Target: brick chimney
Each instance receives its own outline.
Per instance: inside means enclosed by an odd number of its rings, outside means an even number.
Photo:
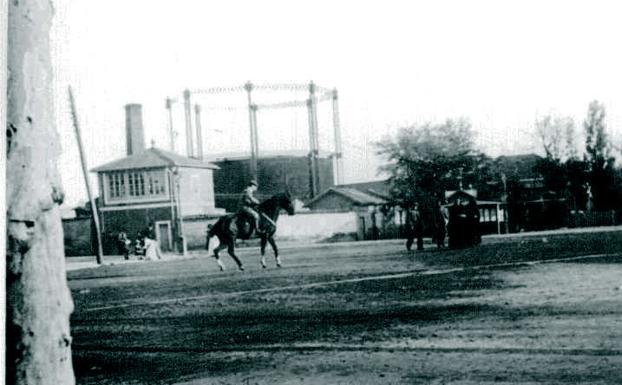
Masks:
[[[139,153],[145,150],[144,131],[142,117],[142,104],[128,104],[125,106],[126,118],[126,140],[127,156]]]

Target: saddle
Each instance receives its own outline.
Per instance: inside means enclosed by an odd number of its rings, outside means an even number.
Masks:
[[[251,238],[255,232],[256,228],[253,220],[249,216],[248,214],[242,212],[238,212],[235,216],[234,220],[237,227],[238,233],[238,238],[246,240]],[[260,216],[260,224],[262,220]]]

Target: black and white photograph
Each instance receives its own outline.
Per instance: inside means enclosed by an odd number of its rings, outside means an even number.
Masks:
[[[620,8],[616,1],[370,0],[357,1],[241,0],[0,0],[0,121],[5,127],[0,178],[6,182],[0,198],[6,213],[0,227],[6,257],[1,259],[3,344],[0,381],[10,385],[335,385],[622,384],[622,65]]]

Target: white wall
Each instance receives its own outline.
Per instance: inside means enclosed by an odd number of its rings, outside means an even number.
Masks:
[[[181,177],[180,184],[180,193],[181,211],[184,216],[209,214],[214,212],[215,205],[214,196],[213,175],[211,169],[187,168],[180,168],[179,172]]]
[[[346,234],[351,233],[357,233],[357,214],[354,212],[344,212],[342,213],[311,213],[297,214],[292,216],[286,215],[282,215],[279,217],[276,236],[280,239],[297,240],[318,240],[328,238],[335,234],[342,233]]]
[[[278,241],[296,241],[311,242],[325,240],[336,234],[348,234],[356,236],[358,228],[357,214],[353,212],[346,212],[344,213],[325,213],[297,214],[293,216],[285,215],[279,216],[276,236]],[[184,221],[184,230],[188,247],[191,249],[200,249],[204,247],[207,228],[208,223],[214,223],[218,218],[207,220],[205,219]],[[210,242],[210,251],[214,247],[218,245],[217,237],[213,237]]]

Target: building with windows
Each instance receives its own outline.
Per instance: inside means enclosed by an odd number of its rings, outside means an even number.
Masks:
[[[446,207],[453,205],[458,201],[475,201],[479,212],[479,234],[501,234],[507,232],[507,204],[501,201],[484,200],[477,199],[478,195],[477,190],[471,189],[466,190],[446,191],[445,196],[447,202]]]
[[[172,250],[182,234],[180,218],[213,217],[224,214],[223,210],[216,209],[214,197],[213,172],[218,166],[196,159],[188,158],[156,148],[152,148],[139,153],[102,165],[92,170],[97,172],[101,199],[100,214],[105,244],[113,244],[119,232],[124,232],[131,238],[138,237],[139,232],[153,225],[156,238],[163,251]]]
[[[131,240],[137,238],[141,232],[153,225],[152,232],[163,251],[180,250],[183,244],[181,238],[184,233],[183,220],[201,218],[213,218],[221,215],[225,212],[215,207],[213,173],[218,167],[206,161],[186,157],[157,148],[144,149],[142,122],[142,114],[140,105],[132,104],[126,106],[127,156],[94,168],[92,171],[97,173],[100,196],[98,208],[100,216],[104,250],[107,253],[116,253],[116,241],[119,234],[124,231]]]

